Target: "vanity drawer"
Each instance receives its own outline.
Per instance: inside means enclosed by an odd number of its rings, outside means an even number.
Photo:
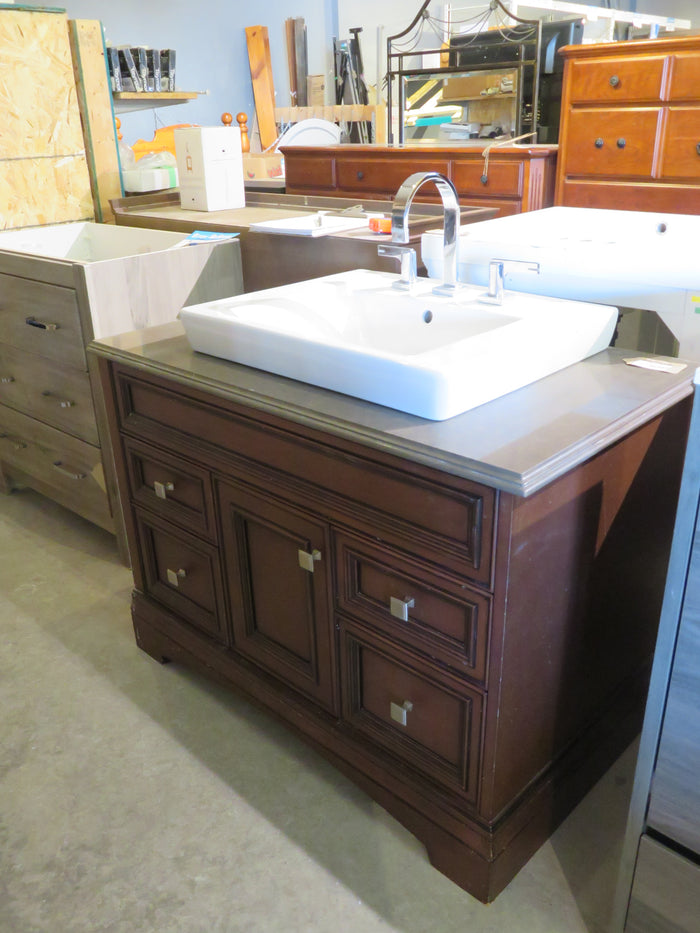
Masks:
[[[453,163],[452,179],[459,194],[463,196],[475,195],[510,197],[522,197],[524,164],[520,162],[500,162],[496,159],[490,158],[487,166],[485,160]]]
[[[613,61],[572,61],[567,80],[571,102],[599,102],[612,103],[648,101],[656,101],[662,96],[665,66],[668,58],[664,55],[645,56],[642,62],[637,56],[617,58]]]
[[[700,54],[696,53],[678,54],[671,56],[671,76],[669,98],[672,101],[697,100],[700,96]]]
[[[354,526],[482,584],[490,584],[495,500],[494,489],[434,470],[423,470],[420,478],[411,464],[404,469],[399,457],[380,463],[344,448],[341,440],[330,437],[321,445],[309,438],[234,412],[187,394],[175,395],[168,390],[117,369],[119,417],[126,435],[167,446],[190,461],[236,476],[266,492],[288,498],[290,489],[308,488],[312,509],[334,521],[349,515]]]
[[[401,185],[415,170],[414,164],[390,158],[342,159],[336,160],[336,170],[337,188],[362,192],[388,192],[393,197]],[[433,159],[425,159],[420,162],[420,171],[432,171],[447,176],[449,164],[447,160]],[[426,185],[417,196],[420,200],[428,196],[434,199],[440,198],[434,185]]]
[[[661,108],[637,108],[624,110],[602,109],[580,110],[570,113],[565,171],[570,175],[601,175],[652,178],[654,159],[654,142],[661,115]]]
[[[0,330],[3,342],[31,353],[38,354],[78,369],[87,370],[87,365],[76,295],[73,289],[0,273]]]
[[[60,430],[65,431],[94,445],[99,444],[91,387],[87,372],[55,364],[44,358],[0,344],[0,403],[23,412]]]
[[[288,193],[292,193],[298,189],[319,189],[332,190],[335,186],[335,160],[317,157],[295,155],[291,158],[285,158],[285,187]]]
[[[181,616],[195,627],[227,644],[222,581],[219,566],[218,552],[215,547],[154,516],[137,509],[135,515],[138,536],[140,544],[140,566],[133,567],[137,588]]]
[[[342,714],[346,723],[394,759],[402,770],[406,766],[427,776],[443,786],[462,791],[470,801],[475,801],[476,795],[483,698],[477,691],[471,690],[461,681],[392,645],[379,636],[344,620],[341,625],[342,691]]]
[[[197,534],[201,534],[212,542],[216,542],[216,527],[211,480],[208,470],[132,440],[125,442],[126,461],[131,497],[136,504],[143,506]]]
[[[485,680],[488,632],[490,611],[490,599],[477,591],[468,589],[456,582],[428,570],[423,565],[362,538],[346,534],[336,534],[336,550],[339,609],[369,623],[395,639],[479,682]]]
[[[99,448],[7,407],[0,407],[0,457],[5,475],[11,484],[21,485],[30,478],[32,487],[89,520],[112,532],[114,527],[106,491],[101,452]]]

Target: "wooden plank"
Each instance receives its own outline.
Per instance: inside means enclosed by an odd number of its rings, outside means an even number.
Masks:
[[[294,38],[294,18],[287,18],[285,21],[285,36],[287,53],[290,95],[291,106],[295,106],[298,104],[297,95],[297,84],[296,61]]]
[[[261,146],[263,150],[273,145],[278,135],[274,117],[275,104],[273,79],[267,26],[259,26],[245,27],[248,53]]]
[[[82,123],[96,221],[105,222],[115,222],[109,202],[124,195],[121,183],[117,142],[102,26],[98,20],[70,20],[69,25],[75,80]]]
[[[71,156],[32,158],[0,161],[0,230],[64,222],[95,219],[88,167],[83,153]]]

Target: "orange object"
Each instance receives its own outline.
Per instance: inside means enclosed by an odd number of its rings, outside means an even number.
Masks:
[[[192,124],[179,124],[158,128],[155,132],[153,140],[149,141],[140,139],[131,147],[137,160],[147,154],[164,151],[168,151],[176,155],[174,139],[174,130],[178,128],[192,126]]]
[[[391,234],[391,217],[371,217],[369,220],[369,229],[373,232],[383,234]]]

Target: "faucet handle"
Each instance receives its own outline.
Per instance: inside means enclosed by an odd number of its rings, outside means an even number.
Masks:
[[[512,260],[494,259],[489,262],[489,281],[488,292],[483,296],[481,300],[501,305],[503,301],[505,271],[512,266],[522,266],[538,275],[540,271],[540,265],[537,261],[521,260]]]
[[[378,255],[399,259],[401,264],[401,272],[400,279],[392,284],[395,288],[408,289],[415,285],[417,274],[417,269],[416,252],[414,248],[407,246],[390,243],[378,245]]]

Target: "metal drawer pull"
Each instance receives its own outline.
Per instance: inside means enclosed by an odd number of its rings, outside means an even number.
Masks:
[[[699,156],[700,154],[700,143],[699,141],[696,145],[696,152]]]
[[[602,138],[598,137],[597,139],[596,137],[594,144],[596,148],[602,148],[604,144],[604,140]]]
[[[626,145],[626,141],[625,138],[618,138],[617,143],[617,147],[621,149],[624,149]]]
[[[620,83],[620,78],[616,75],[612,75],[609,80],[609,83],[611,87],[615,88],[619,86],[621,82]]]
[[[174,587],[178,587],[181,580],[184,580],[186,576],[186,571],[181,568],[176,571],[169,569],[166,570],[166,574],[168,582]]]
[[[311,573],[314,573],[314,563],[321,560],[321,551],[314,549],[311,553],[298,549],[298,561],[301,568]]]
[[[390,715],[392,720],[403,726],[407,726],[407,713],[413,710],[413,705],[411,701],[406,700],[400,705],[393,702],[390,703]]]
[[[61,408],[70,408],[75,406],[74,402],[70,400],[61,398],[55,395],[51,392],[47,390],[42,392],[43,397],[55,399]]]
[[[402,621],[408,621],[409,615],[408,616],[409,609],[415,607],[415,600],[412,598],[407,598],[403,600],[392,596],[390,599],[390,611],[391,615]]]
[[[14,438],[9,434],[3,431],[0,435],[0,439],[7,439],[13,444],[14,448],[18,450],[25,449],[28,447],[28,444],[20,439]]]
[[[87,474],[82,472],[77,472],[68,468],[64,467],[61,461],[56,461],[52,463],[54,468],[58,472],[67,477],[74,480],[83,480],[87,478]]]
[[[163,483],[158,481],[154,481],[154,490],[157,497],[163,499],[167,499],[167,493],[174,491],[174,484],[170,482]]]
[[[59,324],[55,323],[39,321],[33,317],[29,317],[25,319],[25,323],[31,326],[44,330],[54,331],[59,329]]]
[[[0,377],[0,383],[5,384],[13,383],[15,381],[14,377],[10,376],[3,376],[5,377]]]

